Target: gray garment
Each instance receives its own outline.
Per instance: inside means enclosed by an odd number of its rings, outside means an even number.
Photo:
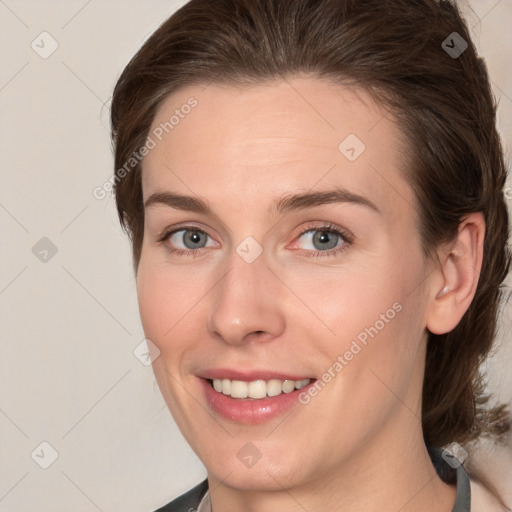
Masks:
[[[452,512],[470,512],[471,504],[471,497],[470,480],[462,464],[453,456],[448,452],[442,449],[434,447],[429,447],[428,450],[433,464],[440,478],[447,483],[456,483],[456,497]]]
[[[470,512],[471,504],[471,494],[469,477],[461,464],[457,469],[457,490],[455,502],[453,507],[452,512]]]

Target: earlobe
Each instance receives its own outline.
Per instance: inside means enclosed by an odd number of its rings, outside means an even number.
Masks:
[[[438,251],[439,259],[439,266],[436,272],[433,272],[430,280],[432,293],[427,311],[426,328],[434,334],[443,334],[451,331],[456,327],[469,307],[476,292],[483,259],[483,249],[485,233],[485,223],[482,213],[478,212],[469,215],[461,222],[456,239],[440,247]]]

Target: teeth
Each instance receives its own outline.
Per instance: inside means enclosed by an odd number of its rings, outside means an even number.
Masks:
[[[295,386],[296,389],[300,389],[303,387],[304,387],[310,383],[311,379],[308,378],[300,381],[296,381]]]
[[[228,379],[223,379],[221,382],[222,389],[222,393],[228,395],[232,394],[231,393],[231,381]]]
[[[236,398],[242,399],[247,398],[258,399],[276,396],[282,393],[289,393],[297,389],[301,389],[310,383],[311,379],[307,378],[299,381],[272,379],[267,381],[263,380],[257,380],[249,382],[226,379],[213,379],[213,388],[218,392]]]
[[[287,380],[286,379],[283,383],[282,388],[285,393],[289,393],[295,390],[295,381]]]
[[[231,397],[236,398],[247,398],[248,394],[248,384],[247,382],[239,381],[233,380],[235,381],[231,381],[231,394],[230,392]]]
[[[258,380],[257,381],[253,381],[248,384],[248,391],[247,395],[251,398],[257,399],[266,397],[267,391],[267,386],[264,380]]]
[[[266,382],[266,394],[270,397],[276,396],[282,393],[282,381],[277,379],[272,379]]]

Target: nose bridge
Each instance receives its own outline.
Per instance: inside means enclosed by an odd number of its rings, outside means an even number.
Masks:
[[[257,248],[252,241],[245,239],[230,256],[225,278],[220,281],[213,291],[214,295],[214,303],[209,316],[208,329],[212,334],[219,336],[228,344],[244,344],[254,337],[250,334],[258,333],[258,338],[267,340],[279,335],[284,327],[283,311],[279,308],[277,285],[260,249],[259,254],[255,252]]]

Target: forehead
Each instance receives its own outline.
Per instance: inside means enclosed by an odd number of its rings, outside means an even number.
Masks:
[[[262,202],[264,198],[299,189],[324,188],[330,185],[340,185],[356,193],[372,196],[376,202],[387,202],[397,211],[397,197],[409,204],[413,201],[411,189],[401,175],[403,137],[393,117],[364,90],[338,85],[307,76],[248,86],[221,85],[215,84],[185,87],[167,97],[158,110],[149,133],[156,145],[142,161],[144,201],[154,191],[169,189],[182,193],[206,196],[212,204],[221,204],[226,197]]]

